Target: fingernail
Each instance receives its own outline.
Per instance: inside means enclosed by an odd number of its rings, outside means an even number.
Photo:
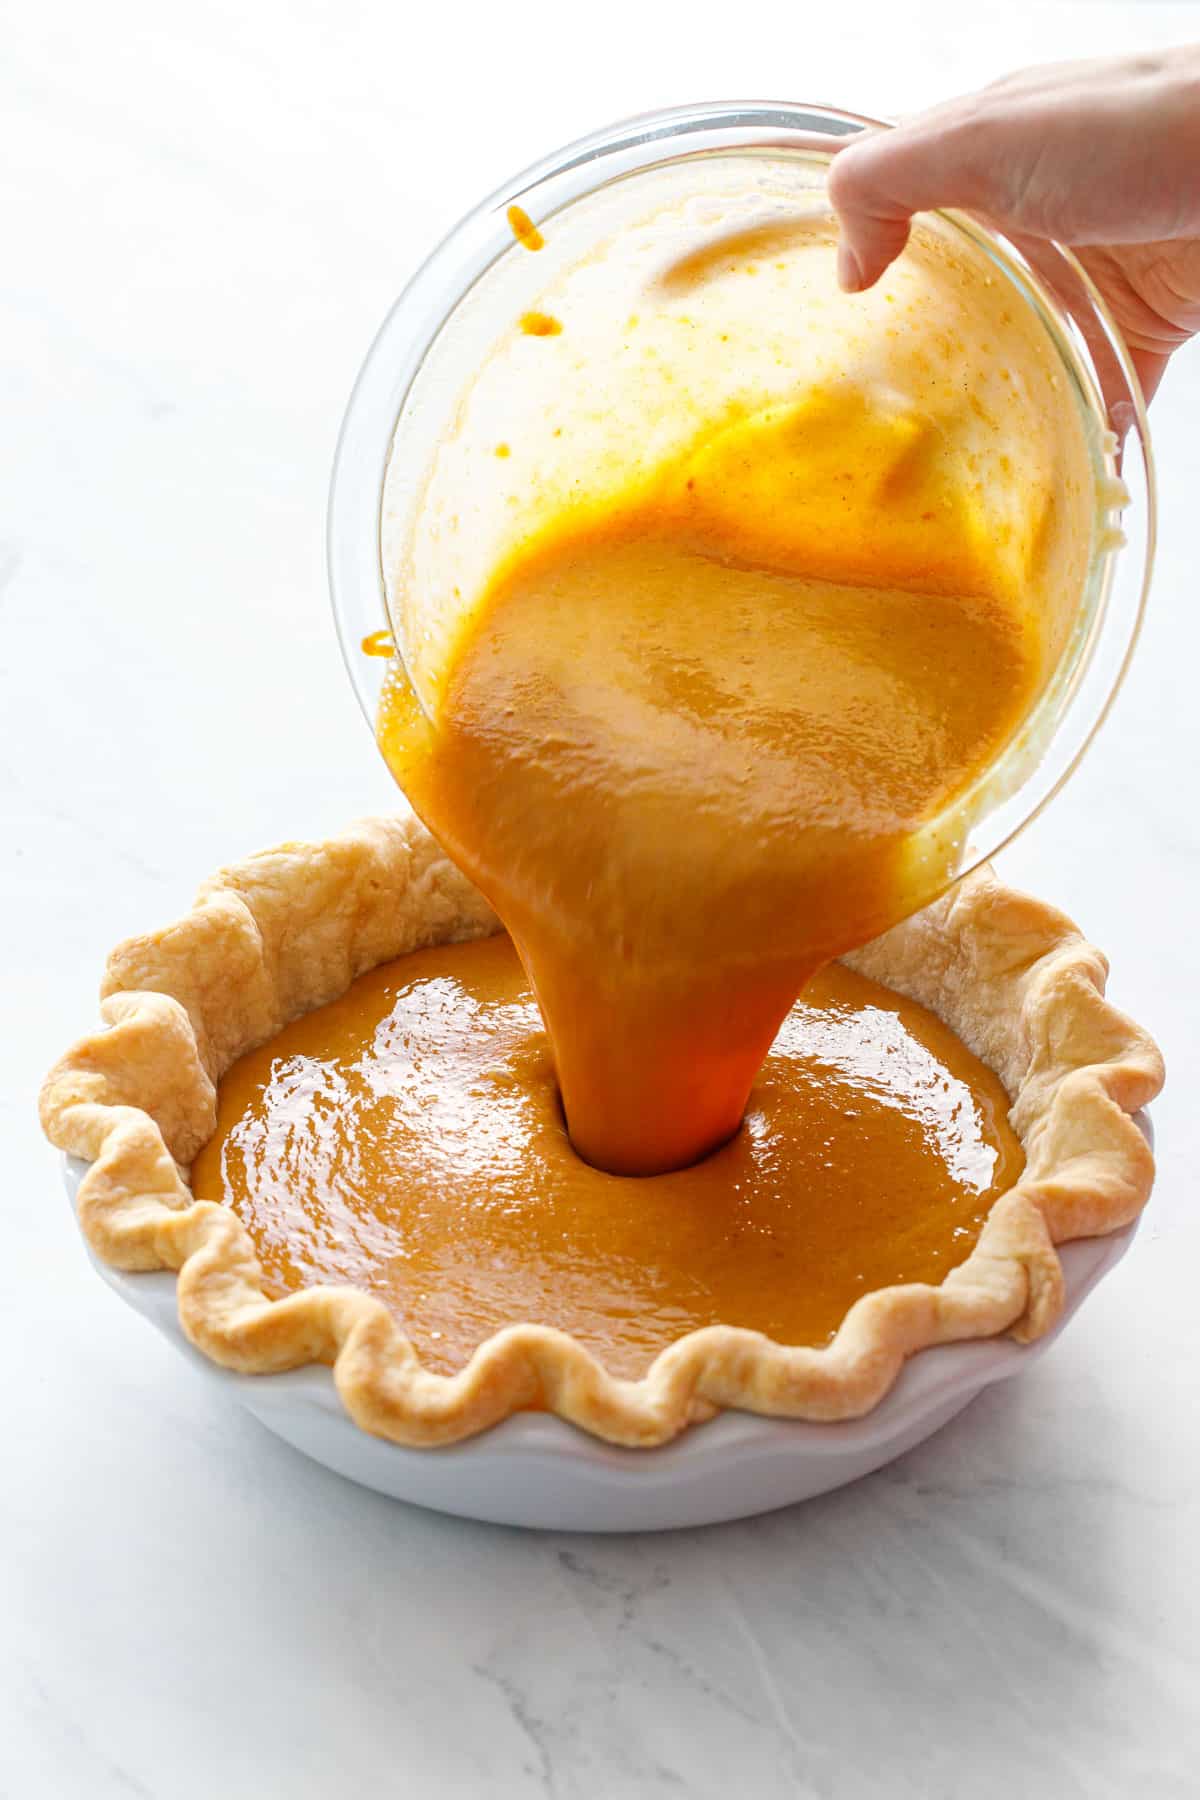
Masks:
[[[857,257],[844,237],[839,241],[837,253],[837,277],[840,288],[846,293],[856,293],[862,291],[864,285],[862,269]]]

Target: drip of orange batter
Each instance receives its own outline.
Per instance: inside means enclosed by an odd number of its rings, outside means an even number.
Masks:
[[[506,217],[510,228],[516,241],[532,252],[540,251],[544,246],[545,240],[543,234],[519,205],[513,204],[507,208]]]
[[[520,329],[526,336],[545,337],[560,335],[563,328],[561,321],[555,316],[537,310],[524,313],[519,320]]]
[[[932,1014],[838,965],[823,971],[788,1016],[752,1088],[743,1131],[698,1167],[633,1183],[581,1163],[566,1137],[543,1025],[509,939],[500,937],[416,953],[359,979],[343,998],[299,1020],[235,1065],[220,1085],[218,1129],[191,1169],[195,1195],[231,1204],[251,1233],[271,1296],[324,1282],[351,1283],[380,1297],[398,1318],[428,1368],[453,1371],[495,1330],[525,1320],[569,1330],[617,1375],[641,1376],[657,1353],[688,1330],[720,1322],[760,1330],[783,1344],[824,1344],[860,1295],[897,1281],[938,1281],[968,1254],[993,1200],[1017,1179],[1023,1163],[1000,1084]]]
[[[380,744],[419,814],[499,910],[521,953],[549,1032],[571,1138],[583,1158],[608,1171],[644,1174],[683,1167],[731,1138],[779,1025],[816,968],[922,905],[950,879],[958,840],[945,813],[993,763],[1025,717],[1042,674],[1038,631],[1009,573],[1011,546],[993,543],[952,445],[914,412],[836,385],[788,406],[719,421],[684,458],[643,481],[619,502],[554,518],[508,557],[462,622],[428,717],[397,664],[380,712]]]

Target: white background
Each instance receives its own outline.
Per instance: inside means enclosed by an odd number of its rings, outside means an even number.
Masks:
[[[936,1440],[858,1488],[761,1521],[659,1539],[542,1538],[424,1515],[341,1483],[223,1406],[88,1269],[32,1108],[40,1074],[91,1014],[103,954],[117,938],[175,915],[210,868],[277,839],[318,833],[395,802],[338,660],[327,607],[322,542],[326,480],[341,411],[362,352],[405,275],[462,211],[501,179],[556,144],[633,110],[704,97],[788,97],[900,112],[1026,61],[1200,38],[1200,7],[957,1],[948,6],[642,0],[289,4],[287,0],[91,5],[5,0],[0,79],[0,660],[2,1256],[0,1260],[0,1791],[8,1800],[383,1795],[905,1800],[1200,1794],[1196,1616],[1200,1507],[1197,1067],[1200,467],[1200,352],[1180,356],[1155,407],[1164,518],[1158,580],[1138,662],[1103,738],[1067,791],[1004,859],[1002,872],[1068,907],[1112,956],[1112,994],[1159,1033],[1173,1078],[1157,1112],[1162,1171],[1151,1214],[1133,1253],[1044,1364],[981,1401]]]

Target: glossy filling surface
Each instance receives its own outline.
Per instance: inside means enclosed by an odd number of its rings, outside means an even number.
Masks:
[[[567,1137],[543,1023],[509,938],[421,951],[361,978],[342,999],[303,1018],[235,1065],[220,1084],[218,1129],[192,1168],[195,1194],[231,1205],[251,1232],[271,1297],[321,1283],[353,1283],[386,1302],[431,1370],[454,1371],[494,1330],[527,1320],[568,1330],[617,1374],[634,1377],[683,1332],[715,1323],[748,1326],[786,1344],[824,1344],[860,1295],[898,1281],[938,1281],[968,1254],[994,1198],[1016,1180],[1023,1164],[1000,1083],[931,1013],[836,964],[824,969],[788,1015],[755,1080],[741,1129],[719,1151],[684,1171],[640,1179],[610,1176],[581,1161]]]

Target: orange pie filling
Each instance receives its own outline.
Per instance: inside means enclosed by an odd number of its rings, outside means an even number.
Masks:
[[[721,429],[622,503],[554,518],[510,555],[460,623],[431,718],[394,662],[380,717],[380,741],[398,780],[424,821],[499,912],[519,949],[548,1028],[571,1138],[583,1158],[614,1173],[645,1174],[686,1166],[730,1138],[742,1118],[751,1086],[783,1019],[815,969],[910,914],[947,884],[962,838],[955,806],[994,763],[1027,717],[1043,670],[1037,617],[996,559],[941,440],[860,401],[810,398],[804,405]]]
[[[861,1294],[898,1281],[938,1281],[968,1254],[994,1198],[1018,1178],[1023,1162],[1000,1083],[932,1013],[835,963],[820,973],[787,1016],[753,1084],[741,1130],[695,1167],[639,1180],[605,1174],[579,1159],[567,1138],[545,1029],[510,938],[419,951],[359,979],[343,998],[302,1018],[236,1064],[220,1086],[218,1130],[192,1167],[194,1192],[232,1205],[252,1235],[270,1297],[321,1283],[352,1283],[385,1301],[431,1370],[453,1372],[497,1329],[525,1320],[569,1331],[617,1375],[641,1377],[658,1351],[691,1329],[719,1323],[750,1327],[786,1344],[823,1345]]]
[[[194,1165],[195,1191],[234,1206],[257,1244],[269,1293],[347,1281],[383,1298],[433,1370],[455,1370],[491,1332],[522,1321],[560,1327],[630,1377],[680,1334],[715,1322],[757,1329],[785,1344],[825,1344],[860,1295],[897,1282],[936,1282],[967,1255],[992,1204],[1023,1167],[1000,1085],[933,1016],[843,969],[834,959],[914,912],[952,879],[980,792],[1025,732],[1052,675],[1092,530],[1087,449],[1043,365],[981,274],[917,240],[913,294],[835,373],[844,301],[825,293],[829,245],[806,226],[795,246],[807,342],[825,374],[806,382],[778,373],[779,398],[726,404],[661,455],[631,440],[624,487],[587,461],[604,410],[578,382],[580,481],[539,487],[561,435],[549,386],[536,452],[486,408],[487,467],[515,486],[504,554],[480,556],[477,592],[444,573],[452,543],[464,571],[482,482],[433,525],[414,583],[443,581],[436,632],[421,632],[388,570],[396,646],[379,719],[379,743],[414,809],[501,915],[508,937],[417,954],[375,973],[238,1064],[221,1085],[219,1132]],[[649,395],[678,392],[704,323],[703,300],[659,284],[659,338],[632,316],[625,348],[645,377],[645,444],[664,443]],[[563,333],[518,322],[523,358],[574,355],[581,317],[562,293]],[[958,315],[971,279],[1004,351],[973,348],[936,321]],[[734,349],[713,338],[711,368],[759,353],[754,317]],[[467,451],[450,440],[444,468]]]

